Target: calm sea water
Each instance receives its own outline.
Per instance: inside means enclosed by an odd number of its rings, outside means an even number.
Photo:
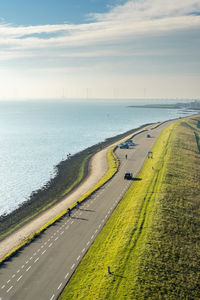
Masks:
[[[133,108],[127,106],[137,102],[125,101],[78,102],[50,101],[36,102],[0,102],[0,214],[9,213],[29,198],[32,191],[38,189],[43,185],[53,176],[55,176],[55,165],[59,163],[62,159],[66,158],[68,153],[73,154],[107,138],[144,124],[183,116],[182,112],[177,110],[155,109]]]

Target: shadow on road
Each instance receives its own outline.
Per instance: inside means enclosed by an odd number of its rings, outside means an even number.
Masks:
[[[79,210],[87,212],[95,212],[95,210],[85,209],[79,208]]]
[[[71,219],[81,220],[86,221],[88,221],[88,219],[86,218],[75,217],[71,217]]]

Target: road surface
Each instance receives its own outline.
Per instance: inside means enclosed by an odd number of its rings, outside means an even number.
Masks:
[[[124,173],[128,171],[132,172],[134,177],[136,177],[156,139],[162,130],[168,123],[166,123],[148,132],[151,134],[151,138],[146,138],[147,132],[141,133],[132,139],[137,145],[129,149],[117,149],[116,152],[120,160],[120,168],[118,173],[107,184],[94,194],[83,204],[78,208],[73,211],[70,217],[67,216],[49,228],[38,238],[28,246],[20,251],[0,268],[0,300],[8,299],[21,300],[33,300],[37,299],[48,300],[56,299],[62,289],[71,276],[93,242],[133,181],[124,180]],[[127,153],[127,159],[124,157]]]

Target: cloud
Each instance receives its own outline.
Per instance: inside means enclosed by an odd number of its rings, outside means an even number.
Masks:
[[[114,48],[104,50],[103,48],[109,45],[119,45],[125,42],[131,42],[139,36],[148,36],[152,34],[164,34],[173,32],[179,30],[200,28],[200,17],[198,13],[200,10],[200,2],[196,0],[166,0],[162,2],[159,0],[128,0],[125,4],[116,6],[106,13],[102,14],[89,14],[90,22],[86,24],[66,24],[34,26],[15,26],[12,24],[1,23],[0,28],[0,60],[8,60],[16,58],[46,56],[46,55],[54,57],[56,55],[72,57],[81,56],[79,57],[94,56],[108,56],[115,53]],[[97,51],[97,49],[92,53],[93,47],[103,47]],[[86,52],[88,48],[88,55]]]

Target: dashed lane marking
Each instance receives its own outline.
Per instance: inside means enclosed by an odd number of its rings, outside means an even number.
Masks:
[[[34,262],[35,263],[39,260],[39,256]]]
[[[72,270],[75,266],[75,265],[74,263],[71,267]]]
[[[54,296],[55,297],[54,293],[50,299],[51,300],[53,300]]]
[[[4,285],[0,288],[3,289],[5,288],[5,285]]]
[[[49,249],[52,245],[52,244],[51,242],[49,245]]]
[[[8,294],[13,287],[12,285],[7,291]]]
[[[17,272],[18,273],[21,271],[18,269]]]
[[[42,256],[46,251],[45,249],[42,253]]]
[[[63,231],[59,234],[61,235],[65,232]]]
[[[65,275],[65,279],[68,277],[69,273],[68,273]]]
[[[17,275],[13,274],[12,277],[13,278]]]
[[[17,280],[17,283],[20,279],[21,281],[21,278],[24,276],[21,275]]]
[[[11,280],[8,280],[7,283],[8,284]]]
[[[57,241],[58,239],[58,237],[56,237],[54,241]]]
[[[92,235],[91,238],[92,240],[94,237],[94,235]]]
[[[26,271],[27,272],[30,270],[31,266],[29,266]]]
[[[84,247],[82,250],[82,253],[84,253],[85,249]]]
[[[88,246],[90,243],[90,241],[88,241],[87,244]]]
[[[61,288],[62,284],[62,282],[58,287],[57,289],[59,290]]]
[[[23,270],[24,266],[23,264],[21,268],[22,268]]]

